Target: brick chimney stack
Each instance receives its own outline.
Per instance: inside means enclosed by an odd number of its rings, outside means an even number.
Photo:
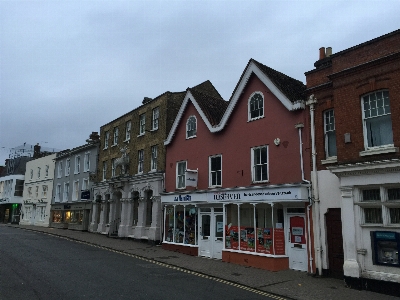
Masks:
[[[40,153],[41,147],[38,142],[34,147],[34,151],[33,158],[36,159],[34,158],[38,158],[40,157]]]

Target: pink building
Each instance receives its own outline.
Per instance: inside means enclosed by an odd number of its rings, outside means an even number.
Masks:
[[[245,69],[229,101],[224,101],[209,81],[202,84],[203,89],[188,89],[181,107],[166,141],[166,175],[165,184],[166,192],[162,194],[161,199],[164,209],[164,230],[163,247],[168,249],[271,270],[280,270],[289,268],[312,272],[311,237],[309,217],[311,213],[309,209],[310,165],[309,132],[303,128],[309,128],[309,117],[304,104],[304,84],[251,59]]]

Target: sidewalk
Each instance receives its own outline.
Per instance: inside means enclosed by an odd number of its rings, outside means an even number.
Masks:
[[[227,263],[217,260],[191,256],[162,249],[161,246],[153,246],[143,243],[131,240],[109,238],[103,235],[93,233],[33,226],[15,225],[2,225],[31,231],[40,232],[84,242],[94,245],[107,248],[163,263],[232,282],[269,293],[293,299],[311,299],[315,300],[338,299],[367,300],[365,299],[388,300],[400,299],[399,298],[366,291],[360,291],[346,288],[343,281],[338,279],[313,277],[304,272],[289,270],[274,272]]]

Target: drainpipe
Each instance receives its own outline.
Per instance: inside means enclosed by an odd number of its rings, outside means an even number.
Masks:
[[[306,103],[310,108],[311,130],[312,157],[312,184],[314,207],[314,211],[313,216],[315,221],[314,224],[316,255],[316,267],[318,270],[318,275],[322,276],[322,255],[321,243],[320,216],[320,204],[318,188],[318,183],[316,163],[316,155],[317,155],[315,147],[315,117],[314,113],[315,109],[315,105],[317,104],[317,99],[312,94]]]
[[[313,260],[311,244],[311,238],[310,213],[310,209],[312,206],[312,202],[310,199],[310,203],[307,207],[307,211],[308,241],[309,262],[310,266],[310,271],[313,275],[315,273],[313,269]],[[300,156],[301,172],[302,178],[302,182],[306,182],[306,183],[310,184],[310,181],[306,180],[304,176],[304,170],[303,153],[302,132],[302,128],[304,128],[304,124],[303,123],[299,123],[294,126],[299,129]],[[308,187],[308,198],[311,199],[310,196],[310,187]]]

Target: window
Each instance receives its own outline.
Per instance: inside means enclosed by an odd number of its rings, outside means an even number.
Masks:
[[[64,188],[63,201],[65,202],[69,200],[69,183],[64,183]]]
[[[329,110],[324,112],[324,124],[325,146],[325,150],[326,158],[333,157],[337,156],[336,141],[335,124],[334,111],[335,110],[331,109]]]
[[[157,130],[159,125],[159,108],[157,107],[153,109],[152,114],[152,130]]]
[[[138,153],[138,173],[143,173],[143,169],[144,155],[144,150],[139,150]]]
[[[139,125],[139,135],[144,135],[145,133],[145,114],[141,114],[139,117],[140,120]]]
[[[364,137],[366,149],[371,148],[385,146],[393,146],[393,138],[391,116],[389,97],[389,91],[378,91],[362,97],[363,113]]]
[[[49,175],[49,165],[46,165],[45,168],[45,176],[48,177]]]
[[[117,145],[118,143],[118,136],[119,132],[118,127],[115,127],[113,133],[113,145]]]
[[[70,160],[69,157],[66,161],[65,172],[65,176],[69,176],[70,174]]]
[[[400,225],[400,187],[388,187],[382,186],[380,187],[370,188],[361,190],[360,195],[360,202],[356,203],[362,208],[363,215],[363,219],[362,223],[366,225],[375,224],[381,224],[385,226],[390,225]]]
[[[37,175],[38,173],[38,178],[40,178],[41,174],[41,169],[42,168],[38,167],[38,171]]]
[[[14,196],[18,196],[22,197],[23,195],[24,184],[24,180],[22,180],[16,179],[15,190],[14,192]]]
[[[32,196],[32,187],[28,187],[28,197],[31,198]]]
[[[186,132],[186,138],[196,137],[197,131],[197,120],[195,116],[190,116],[187,121],[186,127],[187,131]]]
[[[125,134],[125,138],[126,142],[128,140],[130,140],[131,126],[131,121],[127,121],[126,124],[125,128],[126,128]]]
[[[165,231],[164,229],[165,234],[164,237],[165,242],[175,243],[179,243],[193,245],[198,245],[198,240],[196,235],[197,221],[197,208],[193,205],[170,205],[166,207]]]
[[[84,172],[88,172],[90,169],[90,152],[86,152],[85,154],[84,161]]]
[[[255,182],[264,182],[268,181],[268,147],[266,146],[260,146],[262,147],[257,147],[252,149],[252,181]]]
[[[103,163],[103,170],[102,174],[103,172],[102,179],[103,181],[106,180],[107,165],[107,163],[105,160]]]
[[[61,184],[58,184],[56,187],[56,196],[55,201],[58,202],[61,200]]]
[[[104,137],[104,149],[107,149],[108,148],[109,138],[109,131],[106,131]]]
[[[39,196],[39,186],[36,186],[35,189],[35,198],[38,198]]]
[[[177,163],[176,171],[177,175],[177,188],[180,189],[185,188],[186,186],[185,178],[185,174],[187,167],[187,163],[186,161],[182,161]]]
[[[31,169],[30,172],[30,179],[33,179],[33,169]]]
[[[74,180],[73,191],[73,200],[79,200],[80,196],[79,198],[79,180],[75,181]]]
[[[151,169],[152,171],[156,171],[157,169],[157,146],[155,145],[151,147]]]
[[[89,180],[87,179],[83,179],[82,185],[82,189],[83,191],[88,190]]]
[[[210,187],[221,186],[222,184],[222,156],[220,155],[216,155],[218,156],[213,156],[209,158],[209,185]]]
[[[48,186],[47,185],[43,185],[42,188],[42,196],[43,198],[47,197]]]
[[[80,157],[79,155],[75,157],[75,172],[73,173],[77,174],[80,173]]]
[[[111,165],[112,169],[112,175],[111,173],[112,177],[115,177],[115,159],[112,159],[111,163],[112,167]]]
[[[254,120],[260,118],[264,116],[263,100],[263,96],[261,93],[257,92],[252,95],[249,101],[249,120]]]

